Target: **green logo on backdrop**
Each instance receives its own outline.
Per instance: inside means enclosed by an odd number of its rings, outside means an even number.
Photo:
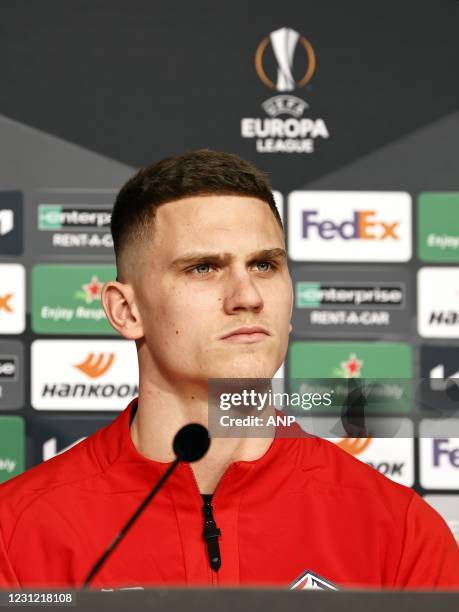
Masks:
[[[116,278],[116,270],[114,266],[92,265],[85,266],[71,265],[36,265],[32,271],[32,328],[36,333],[79,334],[114,334],[115,332],[108,323],[101,303],[101,292],[104,282]]]
[[[300,393],[321,393],[332,390],[334,397],[333,405],[328,409],[321,407],[320,412],[339,412],[345,403],[350,390],[357,388],[366,389],[368,393],[365,408],[367,413],[378,412],[403,413],[411,411],[412,358],[410,345],[403,343],[366,342],[293,342],[290,348],[290,391]],[[352,379],[357,381],[351,384]]]
[[[41,205],[39,208],[39,229],[42,230],[58,229],[62,228],[61,213],[63,207],[59,205]]]
[[[420,259],[427,262],[459,262],[459,193],[424,193],[419,196],[418,203],[418,247]]]
[[[321,303],[321,285],[317,283],[297,282],[296,285],[296,304],[297,308],[316,308],[320,307]]]
[[[21,417],[13,416],[0,416],[0,483],[4,482],[24,471],[25,443],[24,426],[24,422]]]

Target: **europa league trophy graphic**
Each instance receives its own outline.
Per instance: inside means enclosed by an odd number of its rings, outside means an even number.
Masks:
[[[294,91],[296,84],[292,74],[293,60],[295,50],[300,34],[293,29],[284,27],[272,32],[270,36],[271,45],[278,65],[278,70],[276,88],[279,91]]]

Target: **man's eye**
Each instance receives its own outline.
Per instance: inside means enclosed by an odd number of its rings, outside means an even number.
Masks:
[[[212,269],[214,267],[213,264],[203,263],[199,263],[201,264],[197,264],[188,270],[188,273],[196,275],[200,275],[203,276],[208,274]],[[263,267],[259,270],[262,272],[268,272],[276,268],[275,264],[273,262],[265,261],[255,262],[255,266]]]
[[[192,268],[191,268],[190,272],[192,273],[196,272],[198,275],[202,275],[208,272],[211,267],[211,264],[201,263],[202,264],[198,264]]]
[[[256,265],[259,266],[268,266],[268,267],[261,270],[262,271],[269,271],[275,268],[274,264],[272,262],[264,261],[262,262],[257,262]]]

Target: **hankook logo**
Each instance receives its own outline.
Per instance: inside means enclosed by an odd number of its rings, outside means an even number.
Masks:
[[[366,427],[372,431],[367,436],[357,437],[328,438],[343,450],[389,478],[406,486],[412,486],[414,478],[414,459],[413,436],[413,426],[409,419],[381,417],[370,417],[366,422]]]
[[[425,338],[441,338],[450,339],[459,338],[459,267],[438,267],[422,267],[418,272],[418,333]]]
[[[270,35],[262,40],[258,46],[255,55],[255,63],[256,71],[261,81],[267,86],[280,92],[288,91],[292,91],[296,88],[302,88],[310,81],[314,73],[316,66],[316,59],[314,51],[308,40],[293,29],[284,27],[270,33]],[[264,63],[265,53],[270,44],[277,63],[277,75],[276,82],[269,78],[266,72]],[[303,75],[297,82],[293,75],[293,62],[297,45],[303,49],[303,57],[305,68]]]
[[[32,406],[38,410],[122,410],[130,400],[138,394],[138,367],[135,344],[124,340],[38,340],[32,343],[31,351],[32,361]]]
[[[74,366],[90,378],[98,378],[107,372],[111,367],[115,358],[115,354],[113,353],[95,355],[94,353],[88,353],[88,354],[85,360],[79,364],[75,364]]]
[[[368,446],[371,442],[372,438],[370,436],[366,438],[344,438],[335,444],[350,454],[355,456],[363,452]]]

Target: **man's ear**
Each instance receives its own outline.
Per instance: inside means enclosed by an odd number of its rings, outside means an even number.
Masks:
[[[292,328],[293,330],[292,325],[290,322],[289,327],[289,333],[292,332]]]
[[[125,338],[135,340],[143,337],[144,333],[139,311],[135,302],[134,292],[132,286],[118,281],[109,281],[104,284],[101,297],[103,306],[108,320],[113,328]]]

